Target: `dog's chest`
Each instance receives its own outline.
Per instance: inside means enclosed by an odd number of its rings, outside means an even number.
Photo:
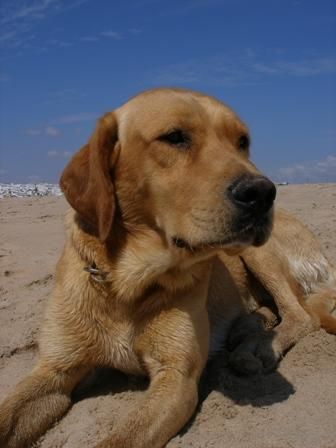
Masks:
[[[134,350],[134,330],[132,325],[124,321],[117,322],[112,319],[105,320],[105,325],[101,327],[99,332],[100,338],[100,345],[102,350],[103,364],[107,365],[127,373],[141,373],[141,367]]]

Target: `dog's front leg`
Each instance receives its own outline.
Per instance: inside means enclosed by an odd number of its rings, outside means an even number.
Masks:
[[[255,250],[252,254],[252,258],[248,253],[244,258],[248,267],[263,286],[272,296],[276,305],[281,321],[279,325],[274,328],[272,340],[271,344],[276,358],[280,359],[282,355],[298,342],[304,336],[317,329],[316,323],[300,303],[300,292],[297,284],[288,269],[288,266],[279,260],[274,258],[272,253],[262,253]],[[272,266],[272,269],[267,269],[266,266]]]
[[[99,444],[96,448],[162,448],[186,423],[192,415],[196,407],[198,399],[197,380],[194,376],[187,376],[172,368],[167,369],[160,371],[153,377],[149,388],[142,402],[138,404],[138,408],[128,415],[126,419],[121,424],[116,423],[116,428],[110,436]]]
[[[99,448],[163,448],[169,440],[180,431],[194,413],[198,400],[198,382],[207,360],[209,339],[209,326],[206,305],[206,291],[207,283],[197,289],[190,291],[189,295],[179,299],[175,305],[149,320],[142,334],[136,339],[136,351],[150,377],[150,386],[137,408],[128,415],[124,421],[116,422],[115,428],[110,436],[98,445]]]
[[[46,364],[41,363],[24,379],[18,384],[14,390],[0,406],[0,446],[3,448],[28,448],[58,419],[63,416],[70,406],[71,402],[70,394],[75,386],[86,372],[86,369],[73,369],[66,371],[62,371]]]
[[[259,370],[267,371],[273,369],[284,354],[304,336],[317,329],[316,322],[300,304],[300,294],[296,292],[296,284],[289,271],[287,266],[281,259],[274,256],[275,250],[266,247],[258,249],[252,248],[245,250],[242,257],[249,270],[265,289],[273,298],[281,320],[280,324],[274,327],[267,337],[264,331],[255,331],[255,326],[251,322],[262,317],[256,313],[239,320],[233,328],[229,337],[229,345],[232,351],[230,361],[234,368],[242,373],[255,373]],[[262,320],[267,321],[267,316],[263,315]],[[272,320],[272,312],[270,315]]]

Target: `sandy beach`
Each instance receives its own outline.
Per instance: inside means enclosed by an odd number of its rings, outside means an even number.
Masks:
[[[171,448],[183,447],[270,448],[336,448],[336,337],[328,334],[321,330],[304,338],[285,357],[276,371],[271,374],[249,378],[238,377],[228,369],[225,350],[208,366],[200,386],[200,402],[198,410],[193,419],[167,446]],[[44,197],[40,198],[0,198],[1,215],[0,274],[0,398],[1,402],[12,387],[30,371],[37,359],[37,340],[46,302],[53,286],[55,265],[61,252],[64,239],[63,219],[68,206],[63,197]],[[74,396],[74,405],[65,417],[52,428],[35,446],[42,448],[67,448],[92,447],[105,436],[113,425],[118,425],[118,420],[132,408],[138,406],[138,400],[147,388],[146,382],[111,370],[101,370],[79,387]],[[293,213],[309,226],[318,237],[325,253],[336,264],[336,184],[278,186],[277,204]]]

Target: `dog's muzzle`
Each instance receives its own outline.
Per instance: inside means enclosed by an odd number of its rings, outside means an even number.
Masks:
[[[246,243],[259,246],[265,243],[269,237],[272,229],[273,215],[273,206],[276,195],[276,187],[269,179],[263,176],[244,175],[233,182],[227,189],[227,194],[231,202],[234,206],[235,212],[233,213],[232,230],[235,235],[237,242]]]
[[[267,177],[261,176],[247,176],[245,175],[234,181],[228,188],[228,194],[231,201],[241,212],[253,215],[259,215],[267,213],[271,208],[275,199],[276,193],[275,185]]]
[[[270,180],[263,176],[243,176],[231,184],[228,188],[228,195],[231,201],[239,210],[245,214],[254,215],[262,215],[267,213],[273,205],[276,195],[276,187]]]

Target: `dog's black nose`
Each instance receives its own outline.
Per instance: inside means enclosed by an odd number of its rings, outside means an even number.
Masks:
[[[269,211],[273,204],[276,194],[276,189],[274,184],[268,179],[262,176],[250,176],[246,177],[243,177],[237,180],[228,187],[230,197],[234,204],[250,212],[265,213]]]

